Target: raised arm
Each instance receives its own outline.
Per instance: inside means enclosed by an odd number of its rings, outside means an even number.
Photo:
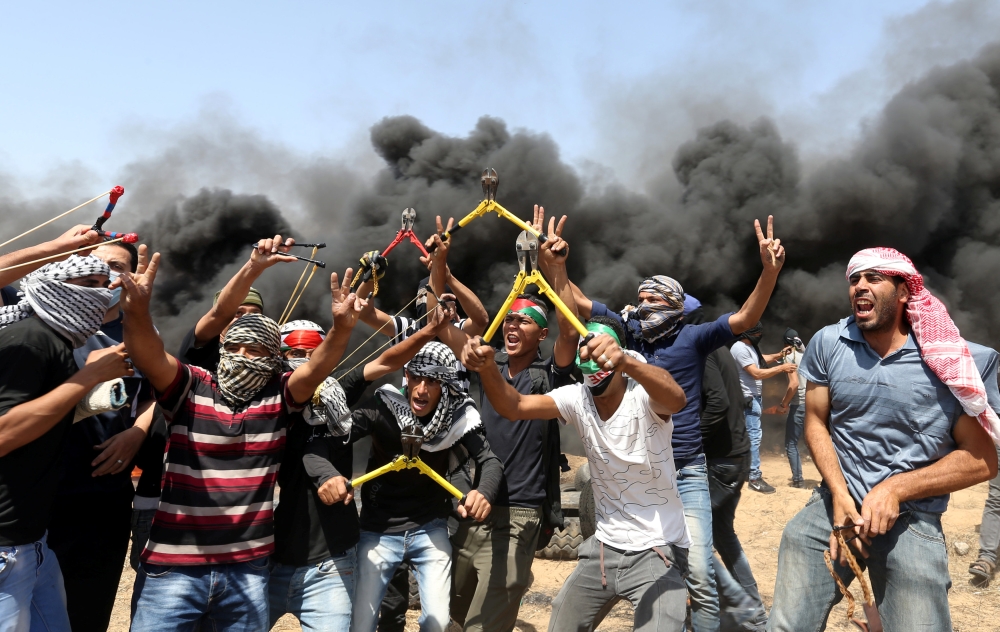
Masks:
[[[124,325],[124,343],[134,364],[147,379],[156,391],[163,392],[168,388],[177,375],[178,363],[176,359],[165,351],[162,340],[155,330],[149,310],[149,306],[160,257],[159,253],[155,253],[151,259],[147,259],[147,246],[140,245],[138,251],[140,257],[136,273],[122,273],[115,283],[121,283],[122,289],[121,306],[125,314]]]
[[[91,230],[89,226],[83,225],[77,225],[56,239],[22,249],[0,256],[0,269],[51,256],[92,245],[100,245],[104,239],[95,231]],[[33,271],[51,261],[46,261],[39,263],[21,266],[13,269],[0,272],[0,287],[9,285]]]
[[[346,350],[352,331],[366,302],[351,291],[350,286],[353,270],[349,267],[344,273],[344,284],[339,284],[337,273],[332,273],[330,283],[332,302],[333,327],[321,344],[315,349],[310,360],[296,369],[289,378],[288,384],[289,391],[296,403],[308,402],[319,385],[333,372]]]
[[[754,290],[739,311],[729,316],[729,324],[733,334],[738,335],[754,326],[760,319],[766,307],[775,286],[778,275],[785,260],[785,252],[778,239],[773,239],[773,216],[768,216],[767,225],[767,236],[765,237],[758,220],[754,222],[759,248],[759,252],[763,266],[763,270]],[[775,259],[772,263],[772,252]]]
[[[462,355],[462,362],[468,369],[479,373],[483,391],[498,414],[507,419],[514,421],[526,419],[553,419],[561,416],[554,400],[546,395],[522,395],[502,378],[494,358],[495,352],[492,346],[483,344],[481,338],[469,339]]]
[[[577,315],[577,306],[572,285],[569,281],[566,266],[570,245],[561,237],[567,217],[563,214],[557,226],[554,217],[549,220],[547,240],[540,247],[539,263],[543,274],[557,296],[573,314]],[[556,308],[559,335],[555,342],[553,350],[553,359],[556,367],[566,367],[574,363],[579,334],[573,325],[560,310]],[[536,216],[544,218],[544,208],[535,204]]]
[[[230,280],[221,292],[218,300],[207,313],[200,318],[195,327],[195,338],[196,346],[203,345],[217,336],[231,323],[240,306],[246,298],[254,281],[268,268],[280,262],[296,262],[294,257],[284,255],[294,243],[294,239],[283,240],[279,234],[272,239],[260,239],[252,252],[250,258],[244,265]]]
[[[439,307],[428,312],[427,323],[419,330],[402,342],[391,346],[374,360],[364,366],[364,379],[370,382],[402,368],[404,364],[414,357],[426,343],[432,341],[438,336],[440,331],[446,328],[455,329],[451,323],[451,319],[454,313],[453,309]]]
[[[454,223],[454,219],[450,217],[446,229],[442,224],[441,216],[436,216],[437,233],[428,238],[427,243],[428,249],[433,244],[437,244],[427,257],[421,257],[421,261],[430,267],[430,286],[437,296],[441,296],[448,287],[467,316],[462,328],[468,336],[478,336],[485,332],[490,322],[488,313],[476,294],[452,274],[447,262],[447,258],[451,244],[450,240],[444,241],[439,236],[445,232],[450,231]],[[437,302],[435,297],[429,293],[427,307],[429,309]]]

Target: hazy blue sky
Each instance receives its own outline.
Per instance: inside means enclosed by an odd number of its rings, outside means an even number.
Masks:
[[[365,140],[368,126],[384,116],[407,113],[444,132],[464,135],[482,114],[500,116],[510,125],[550,133],[570,160],[610,163],[620,172],[640,168],[642,160],[657,156],[629,150],[631,121],[646,135],[662,125],[665,134],[689,134],[689,126],[715,115],[714,103],[723,115],[737,107],[750,119],[765,113],[777,117],[787,133],[808,142],[813,132],[817,150],[841,135],[840,127],[858,119],[878,104],[885,81],[870,73],[892,53],[893,28],[927,4],[918,0],[841,0],[826,2],[580,2],[289,2],[38,2],[6,3],[0,14],[4,27],[0,45],[0,171],[12,178],[34,177],[65,161],[78,161],[94,172],[109,174],[156,142],[155,135],[195,121],[207,111],[219,112],[270,140],[302,154],[334,155]],[[678,125],[671,109],[682,95],[690,122]],[[985,3],[960,2],[983,10]]]

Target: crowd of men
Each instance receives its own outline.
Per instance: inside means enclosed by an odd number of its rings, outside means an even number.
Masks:
[[[453,619],[467,630],[511,631],[529,583],[533,555],[563,523],[559,494],[559,423],[579,433],[591,470],[597,532],[580,546],[576,566],[553,602],[549,631],[593,630],[620,599],[633,603],[635,630],[820,630],[860,568],[868,570],[875,602],[867,621],[888,631],[950,630],[948,557],[940,521],[951,492],[991,479],[979,557],[970,568],[974,583],[987,586],[995,570],[1000,533],[998,353],[962,339],[943,305],[927,291],[910,259],[890,248],[863,249],[852,258],[846,273],[851,315],[818,331],[807,344],[789,328],[780,353],[761,353],[761,321],[786,257],[771,220],[755,227],[762,273],[740,309],[711,318],[676,278],[655,274],[639,284],[635,304],[618,311],[590,298],[568,277],[564,225],[535,207],[534,227],[548,236],[539,246],[539,268],[566,311],[533,294],[521,294],[503,315],[498,348],[481,339],[491,319],[481,302],[447,265],[451,243],[441,225],[429,240],[417,319],[378,310],[370,292],[384,266],[377,251],[364,255],[358,274],[330,275],[330,327],[299,319],[280,325],[263,313],[279,297],[263,296],[252,285],[272,266],[291,262],[292,239],[263,238],[172,355],[166,350],[149,313],[160,256],[78,226],[58,239],[0,257],[0,630],[106,631],[131,541],[131,630],[266,630],[289,612],[308,630],[401,630],[410,569],[419,588],[421,630],[445,630]],[[793,487],[805,486],[798,446],[803,435],[823,481],[782,533],[773,605],[768,613],[733,523],[742,488],[773,494],[760,469],[762,380],[787,375],[786,394],[772,411],[787,414],[786,445]],[[458,487],[462,500],[417,467],[393,469],[361,485],[359,509],[352,483],[354,443],[372,438],[366,473],[385,467],[416,445],[420,462]],[[349,369],[340,368],[359,320],[392,343],[379,356]],[[366,398],[374,382],[402,369],[404,382],[383,384]],[[43,264],[33,260],[90,246],[86,252]],[[554,316],[558,333],[549,355],[541,353]],[[583,339],[570,318],[586,323]]]

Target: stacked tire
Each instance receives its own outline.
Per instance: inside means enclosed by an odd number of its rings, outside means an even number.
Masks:
[[[561,502],[565,520],[565,528],[556,530],[546,547],[536,552],[534,556],[541,559],[558,560],[577,560],[579,546],[594,532],[594,503],[590,483],[589,464],[584,463],[577,471],[574,483],[563,487],[561,491]],[[589,529],[589,534],[584,530]]]

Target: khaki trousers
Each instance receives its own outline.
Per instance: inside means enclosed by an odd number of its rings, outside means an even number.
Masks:
[[[452,619],[463,624],[466,631],[509,632],[514,628],[521,600],[528,587],[531,566],[540,530],[541,509],[494,506],[489,517],[482,523],[463,521],[452,538],[453,550],[453,584],[451,608]]]

